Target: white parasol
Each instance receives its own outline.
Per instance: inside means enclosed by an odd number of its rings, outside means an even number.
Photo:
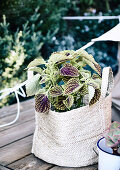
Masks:
[[[100,37],[92,39],[91,41],[93,42],[100,41],[115,41],[120,42],[120,23],[117,25],[109,31],[100,36]]]

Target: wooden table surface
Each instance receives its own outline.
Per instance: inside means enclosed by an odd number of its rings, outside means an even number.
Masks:
[[[34,110],[34,101],[33,99],[22,102],[21,103],[20,109],[21,107],[20,117],[18,121],[14,124],[10,126],[4,128],[0,128],[0,170],[9,170],[7,169],[16,170],[20,169],[23,170],[72,170],[97,170],[97,165],[89,166],[90,167],[75,168],[71,168],[61,167],[51,164],[47,163],[42,160],[37,158],[32,154],[31,155],[32,140],[35,127]],[[17,110],[17,107],[15,103],[14,105],[8,106],[1,109],[0,110],[0,124],[3,124],[11,121],[15,118]]]

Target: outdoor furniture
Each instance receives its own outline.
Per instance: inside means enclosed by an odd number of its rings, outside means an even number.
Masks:
[[[10,126],[4,127],[5,128],[0,128],[0,170],[16,169],[20,169],[24,170],[28,169],[33,170],[50,170],[48,169],[55,170],[72,170],[76,169],[81,170],[97,170],[97,165],[89,166],[90,167],[76,168],[65,168],[54,165],[44,162],[44,161],[37,158],[32,154],[31,155],[32,142],[33,134],[35,126],[34,117],[34,101],[35,100],[31,99],[24,102],[21,102],[21,112],[19,120],[15,123]],[[5,108],[0,109],[0,124],[4,124],[13,120],[16,115],[17,110],[17,106],[15,103],[14,105],[3,107]]]

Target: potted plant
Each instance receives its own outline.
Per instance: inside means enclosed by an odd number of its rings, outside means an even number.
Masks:
[[[89,96],[89,105],[91,105],[98,101],[101,93],[100,89],[101,87],[101,69],[98,63],[94,60],[93,56],[82,50],[76,52],[68,50],[67,50],[60,52],[56,52],[51,55],[49,60],[45,61],[43,58],[39,58],[34,60],[29,64],[27,68],[31,71],[38,73],[38,74],[34,76],[32,80],[27,84],[26,89],[27,95],[30,96],[35,95],[35,107],[36,111],[43,113],[48,112],[50,108],[59,112],[60,111],[65,111],[85,105],[84,100],[84,99],[87,93]],[[99,74],[92,74],[91,72],[84,68],[87,64],[95,71]],[[42,68],[41,68],[37,66],[42,65]]]
[[[112,123],[109,129],[105,132],[104,137],[99,140],[97,144],[99,152],[99,170],[108,170],[106,169],[113,170],[120,170],[120,122],[119,122],[116,121]]]
[[[52,53],[48,61],[43,60],[45,59],[39,58],[34,60],[27,66],[28,72],[34,72],[31,77],[28,78],[28,82],[26,86],[26,91],[28,96],[35,95],[35,112],[36,126],[34,135],[33,140],[32,152],[38,157],[48,162],[62,166],[77,167],[89,165],[97,162],[97,157],[93,150],[97,141],[100,137],[101,133],[109,126],[111,118],[111,98],[110,89],[112,82],[112,72],[110,67],[103,69],[102,80],[101,77],[101,68],[95,60],[92,55],[88,54],[85,50],[80,49],[76,51],[68,50],[57,52]],[[86,66],[90,66],[93,71],[89,71]],[[97,73],[93,73],[94,70]],[[107,107],[105,106],[107,103]]]

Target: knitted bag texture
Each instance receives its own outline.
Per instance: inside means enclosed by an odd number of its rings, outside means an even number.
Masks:
[[[112,72],[110,66],[103,69],[102,77],[101,96],[98,102],[91,106],[87,105],[76,109],[61,113],[50,110],[48,114],[35,112],[35,116],[36,124],[35,131],[33,139],[32,152],[37,157],[47,162],[61,166],[74,167],[80,167],[90,165],[96,163],[98,159],[98,157],[95,151],[97,147],[96,146],[97,141],[102,135],[105,130],[110,126],[111,120],[111,92],[113,85],[113,79]]]

